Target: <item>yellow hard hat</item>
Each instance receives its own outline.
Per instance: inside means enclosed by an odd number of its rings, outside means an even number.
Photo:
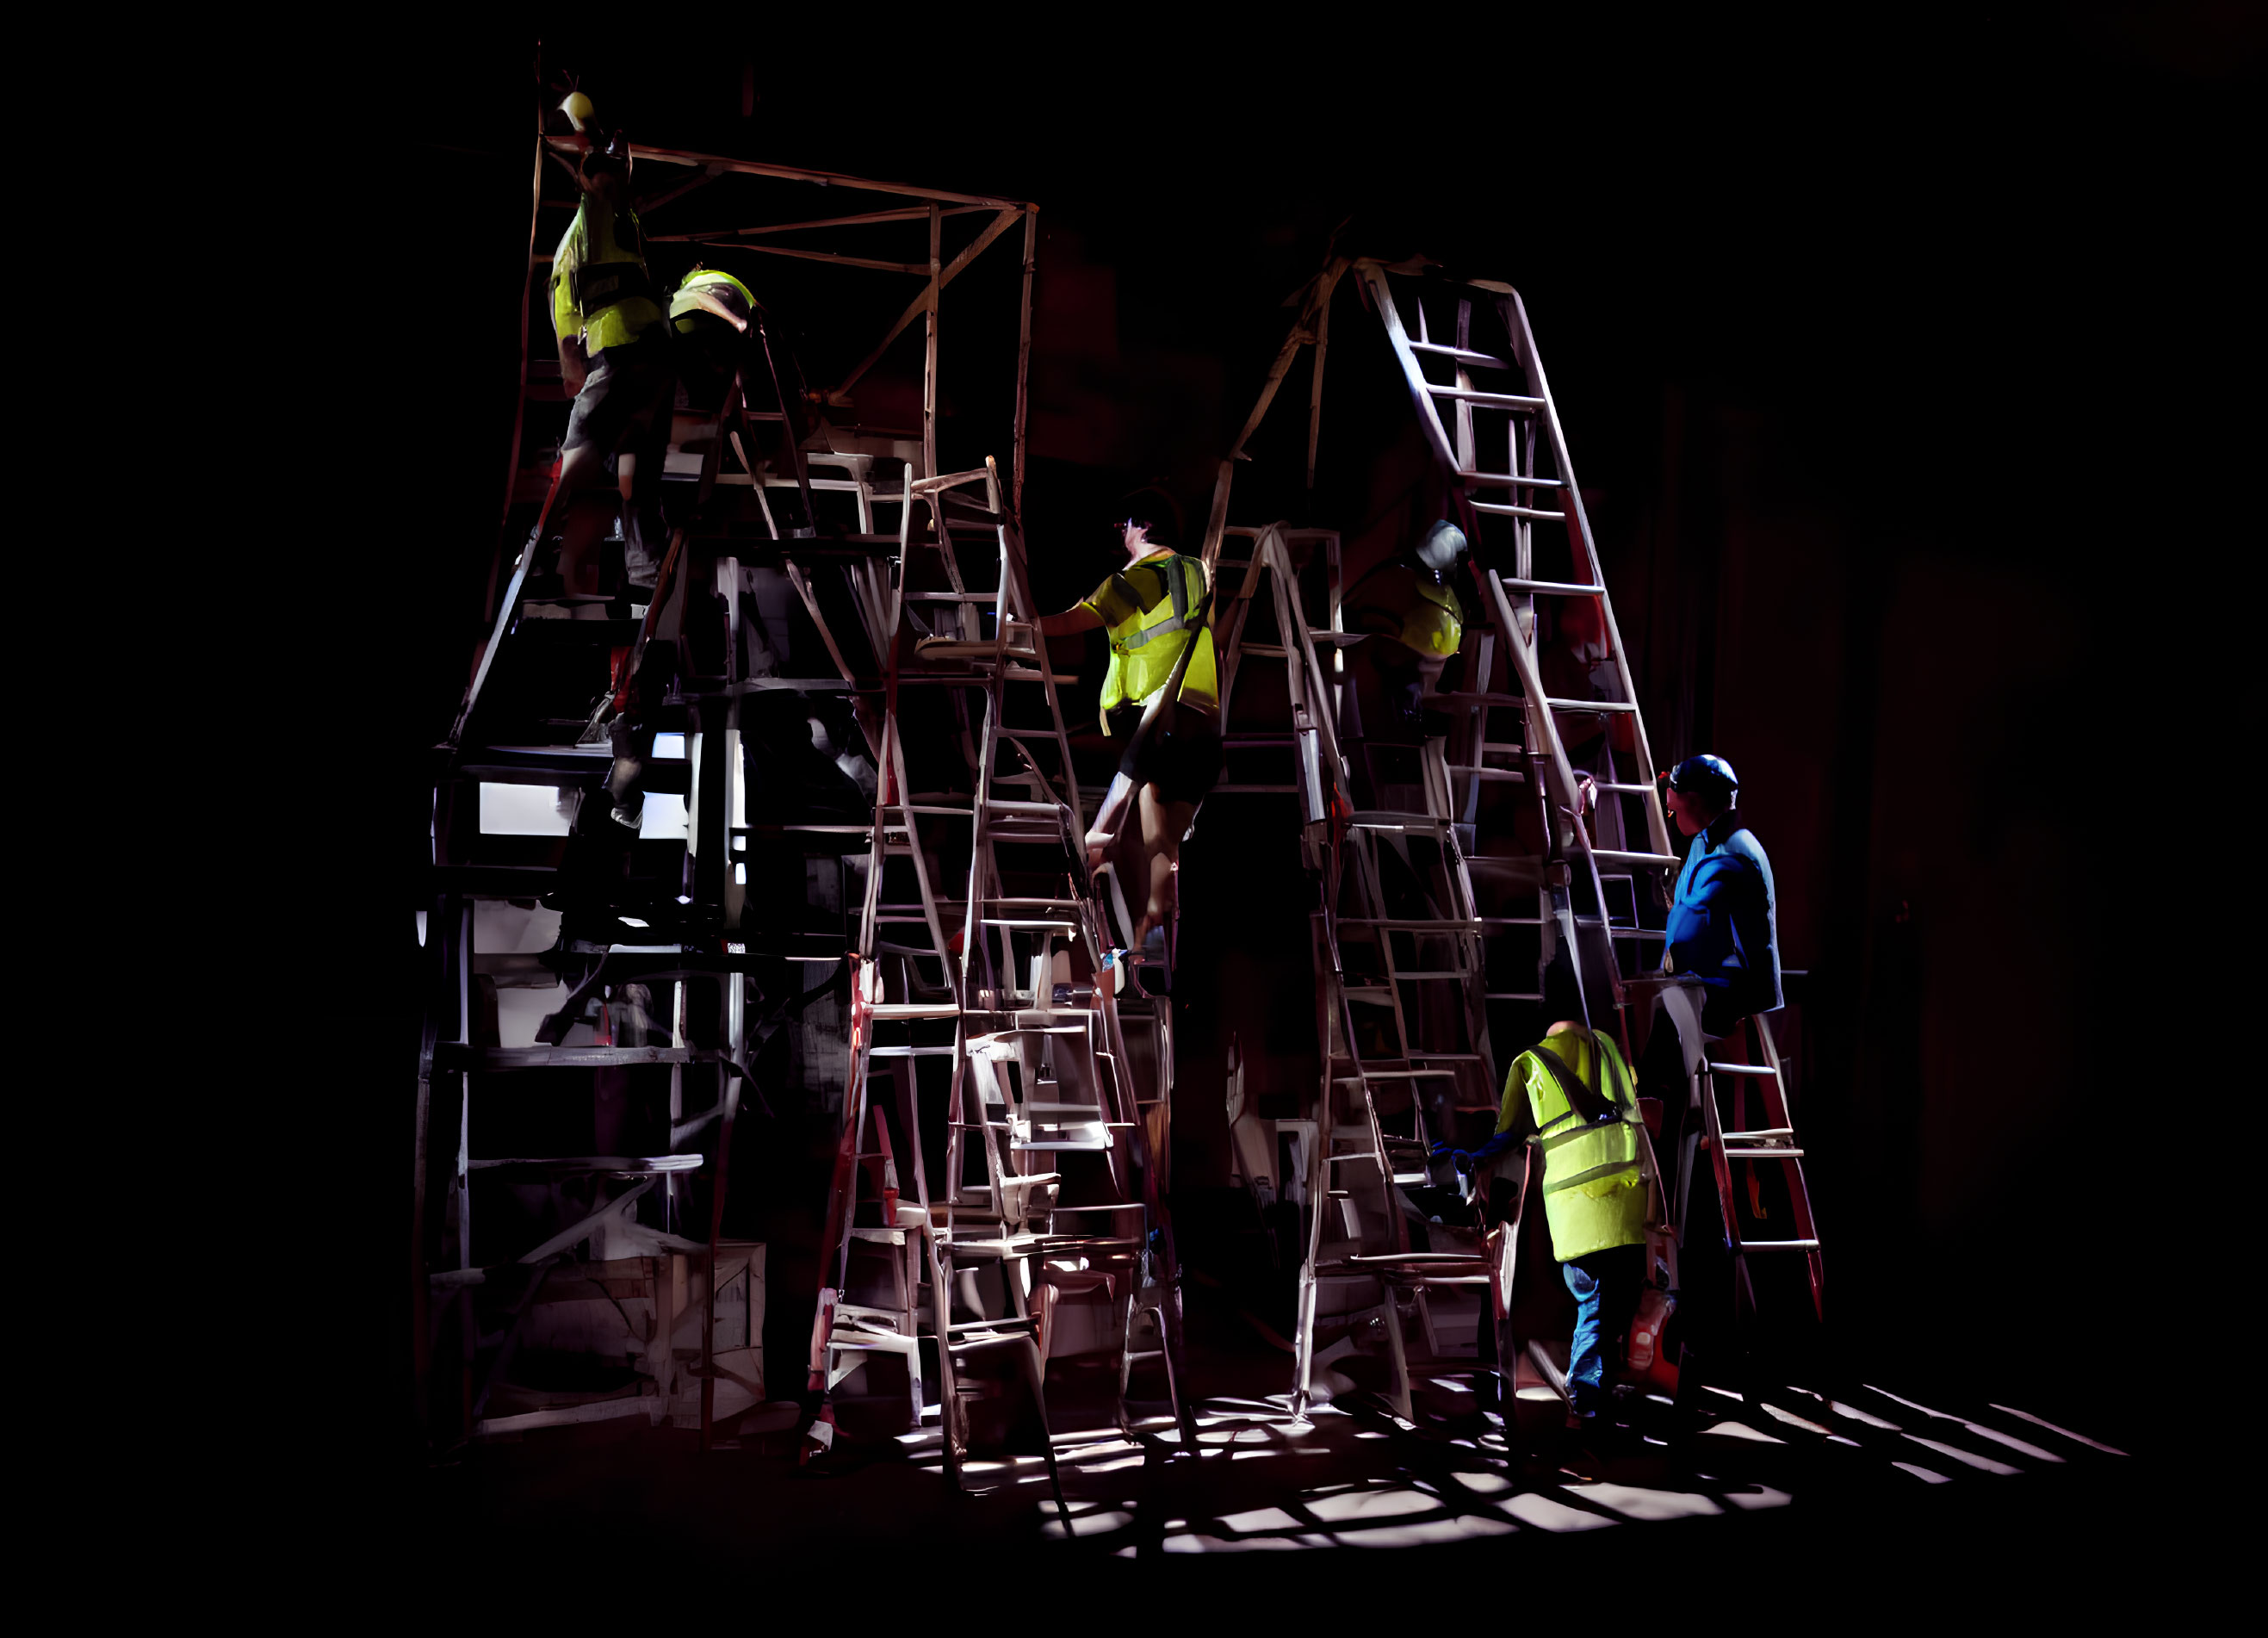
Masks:
[[[566,114],[575,129],[579,132],[585,129],[585,122],[591,118],[594,111],[593,104],[588,97],[578,90],[571,92],[559,106],[560,111]]]

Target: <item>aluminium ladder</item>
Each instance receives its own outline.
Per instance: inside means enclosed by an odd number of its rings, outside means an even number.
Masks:
[[[1750,1251],[1806,1252],[1815,1304],[1820,1292],[1819,1248],[1788,1112],[1784,1074],[1765,1018],[1750,1022],[1758,1051],[1744,1063],[1710,1055],[1690,987],[1648,973],[1677,858],[1654,784],[1621,774],[1613,734],[1603,734],[1595,771],[1572,764],[1560,724],[1621,718],[1628,726],[1624,756],[1639,774],[1652,766],[1636,693],[1556,410],[1519,295],[1506,284],[1412,278],[1423,267],[1336,257],[1300,295],[1301,310],[1218,481],[1204,550],[1218,563],[1226,535],[1263,535],[1226,524],[1233,470],[1303,343],[1317,350],[1306,454],[1313,486],[1331,293],[1348,273],[1381,327],[1403,378],[1453,516],[1466,531],[1486,604],[1472,624],[1459,684],[1427,702],[1450,712],[1451,734],[1423,749],[1421,830],[1451,820],[1468,882],[1483,876],[1482,911],[1503,890],[1537,889],[1536,917],[1476,915],[1476,933],[1485,942],[1491,927],[1542,924],[1541,967],[1560,950],[1585,1021],[1616,1030],[1629,1057],[1633,1022],[1642,1030],[1658,1015],[1676,1029],[1689,1080],[1689,1103],[1671,1201],[1677,1222],[1653,1236],[1651,1270],[1657,1285],[1675,1289],[1677,1240],[1690,1226],[1695,1156],[1705,1150],[1719,1192],[1722,1228],[1746,1295]],[[1598,698],[1552,694],[1544,686],[1536,598],[1592,600],[1606,652],[1591,673]],[[1729,1169],[1737,1163],[1750,1176],[1764,1162],[1781,1165],[1797,1228],[1792,1238],[1766,1240],[1742,1231]],[[1307,631],[1306,653],[1288,657],[1314,700],[1299,731],[1316,739],[1331,707],[1319,697],[1341,671],[1314,663],[1314,644],[1339,645],[1335,541],[1327,627],[1311,626],[1294,588],[1279,629]],[[1339,1000],[1345,985],[1321,984],[1324,971],[1343,975],[1337,940],[1326,940],[1331,961],[1317,963],[1327,1062],[1352,1037]],[[1720,1118],[1719,1082],[1759,1081],[1765,1124],[1727,1132]],[[1306,1295],[1323,1241],[1315,1211],[1302,1280],[1299,1391],[1305,1394],[1314,1317]],[[1319,779],[1302,767],[1313,850],[1325,786],[1351,779],[1353,765],[1323,762]],[[1543,1000],[1541,981],[1535,992],[1487,992],[1488,1010]],[[1524,786],[1537,811],[1526,836],[1506,793]],[[1496,1256],[1498,1302],[1509,1303],[1512,1248]],[[1292,534],[1276,530],[1273,550],[1288,571]],[[1549,1022],[1532,1010],[1521,1020],[1534,1036]],[[1397,1392],[1407,1376],[1395,1337]],[[1600,801],[1595,820],[1586,810],[1584,786]],[[1496,332],[1476,344],[1476,317]],[[1390,1177],[1381,1137],[1375,1171]],[[1329,1168],[1329,1145],[1319,1145],[1314,1164]],[[1327,902],[1322,919],[1333,932],[1338,919]]]
[[[907,1361],[916,1428],[923,1413],[922,1344],[935,1349],[946,1464],[955,1476],[976,1434],[970,1401],[1007,1388],[1022,1398],[1054,1472],[1044,1381],[1076,1309],[1091,1311],[1085,1339],[1109,1345],[1108,1389],[1119,1428],[1132,1432],[1124,1398],[1136,1364],[1159,1359],[1182,1437],[1193,1440],[1182,1365],[1178,1280],[1159,1174],[1170,1082],[1169,1014],[1116,992],[1122,973],[1083,858],[1084,808],[1055,675],[1038,640],[1020,540],[990,461],[980,470],[911,480],[902,492],[898,579],[869,572],[860,613],[888,659],[880,735],[886,759],[870,836],[855,970],[851,1071],[822,1247],[828,1272],[813,1328],[812,1386],[825,1394],[878,1354]],[[940,1106],[945,1177],[932,1180],[923,1151],[940,1120],[923,1112],[917,1071],[924,1058],[950,1060]],[[904,1203],[894,1145],[910,1150],[915,1199]],[[813,1425],[807,1450],[833,1446],[832,1408]]]

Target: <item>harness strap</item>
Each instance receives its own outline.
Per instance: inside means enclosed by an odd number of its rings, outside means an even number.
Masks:
[[[1185,630],[1203,618],[1210,601],[1210,592],[1196,601],[1193,610],[1182,557],[1176,556],[1163,572],[1174,613],[1168,619],[1113,641],[1115,650],[1123,654],[1143,647],[1159,637]],[[1153,601],[1145,607],[1123,574],[1114,574],[1112,579],[1124,599],[1145,614],[1157,606]]]
[[[1529,1050],[1546,1069],[1568,1104],[1569,1114],[1537,1131],[1529,1142],[1540,1144],[1565,1121],[1573,1120],[1584,1127],[1626,1119],[1631,1103],[1617,1095],[1617,1078],[1603,1046],[1594,1035],[1591,1038],[1592,1051],[1600,1063],[1609,1095],[1602,1099],[1549,1046],[1540,1044]]]

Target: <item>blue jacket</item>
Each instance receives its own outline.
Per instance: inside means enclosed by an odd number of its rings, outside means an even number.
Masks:
[[[1756,838],[1729,812],[1694,837],[1680,875],[1666,927],[1670,971],[1698,977],[1735,1016],[1773,1010],[1783,1004],[1780,966],[1777,949],[1774,885],[1770,862]]]

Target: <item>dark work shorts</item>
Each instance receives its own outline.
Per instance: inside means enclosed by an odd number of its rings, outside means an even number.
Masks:
[[[1189,708],[1174,712],[1172,728],[1142,734],[1143,705],[1128,705],[1111,713],[1110,727],[1113,736],[1127,736],[1119,771],[1137,786],[1156,784],[1167,801],[1199,803],[1218,781],[1225,761],[1218,718]]]
[[[563,453],[593,444],[608,457],[629,453],[643,456],[656,448],[666,452],[675,384],[669,344],[658,325],[628,345],[601,350],[593,360],[584,386],[575,401],[562,448]],[[658,471],[661,455],[654,454],[653,463]]]
[[[685,387],[688,407],[695,414],[712,418],[722,405],[743,346],[742,336],[710,314],[696,314],[691,329],[677,332],[674,343],[679,376]]]

